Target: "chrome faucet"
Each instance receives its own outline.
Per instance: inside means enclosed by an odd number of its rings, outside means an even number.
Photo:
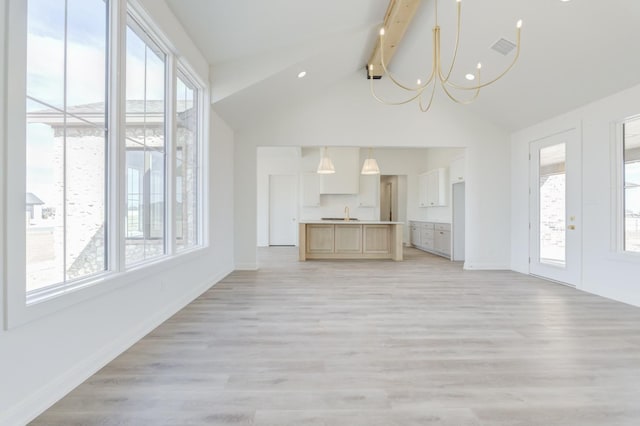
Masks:
[[[344,211],[345,215],[344,220],[347,221],[351,220],[350,219],[349,214],[349,207],[347,206],[346,205]]]

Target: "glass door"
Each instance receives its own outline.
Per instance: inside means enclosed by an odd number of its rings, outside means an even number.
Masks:
[[[538,276],[576,286],[580,280],[581,262],[581,231],[580,227],[581,185],[581,153],[576,129],[534,141],[530,146],[530,273]]]

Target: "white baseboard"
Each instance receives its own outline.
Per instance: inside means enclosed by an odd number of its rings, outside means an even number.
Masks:
[[[161,324],[227,276],[232,271],[230,267],[229,270],[220,273],[204,282],[198,284],[181,298],[175,300],[162,311],[146,320],[133,329],[128,331],[115,340],[110,342],[99,350],[92,356],[79,363],[73,368],[65,372],[33,393],[18,404],[0,415],[0,426],[8,426],[25,425],[31,421],[86,380]]]
[[[501,263],[483,263],[469,262],[465,262],[463,268],[463,269],[468,270],[511,270],[510,265]]]

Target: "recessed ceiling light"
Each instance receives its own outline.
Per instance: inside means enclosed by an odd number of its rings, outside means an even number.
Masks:
[[[475,75],[474,75],[470,73],[467,73],[465,77],[466,79],[471,81],[475,79]]]
[[[302,78],[306,76],[306,71],[302,71],[300,72],[299,72],[297,76],[298,78]]]
[[[570,0],[559,0],[562,2],[568,2],[572,0]]]

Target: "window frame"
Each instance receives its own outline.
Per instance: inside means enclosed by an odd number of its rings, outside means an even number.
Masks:
[[[100,129],[104,131],[104,181],[103,188],[104,238],[103,269],[76,278],[67,278],[67,270],[63,271],[63,280],[26,292],[27,304],[34,300],[41,300],[56,294],[65,292],[70,288],[84,284],[102,276],[111,270],[109,248],[111,241],[108,231],[113,219],[109,213],[109,207],[110,203],[108,190],[110,178],[112,174],[110,168],[110,151],[113,149],[110,138],[112,127],[111,113],[108,96],[110,92],[110,79],[112,30],[111,26],[112,18],[112,3],[119,0],[108,0],[106,6],[106,15],[107,21],[105,39],[105,85],[104,128]],[[63,143],[66,151],[67,142],[68,116],[84,121],[95,129],[101,128],[95,123],[88,121],[77,115],[68,111],[68,82],[67,54],[69,47],[67,42],[69,29],[66,17],[69,11],[65,9],[65,26],[64,30],[65,50],[64,56],[65,68],[63,72],[64,78],[64,91],[62,95],[63,101],[62,105],[49,104],[45,101],[34,97],[28,93],[28,86],[25,80],[25,90],[26,102],[34,102],[39,104],[44,108],[55,110],[63,116]],[[63,269],[66,269],[68,236],[67,213],[66,209],[67,197],[67,165],[65,160],[62,165],[64,178],[62,219],[63,225]],[[25,19],[25,46],[28,42],[28,13]],[[24,64],[25,70],[25,77],[27,70],[27,64]],[[26,145],[26,133],[23,139]],[[28,0],[25,3],[28,11]],[[64,5],[68,9],[68,3]],[[25,156],[25,168],[27,160]],[[27,45],[25,52],[29,49]]]
[[[640,251],[627,250],[626,244],[626,207],[627,203],[626,190],[626,179],[625,175],[626,163],[626,149],[625,145],[626,141],[626,135],[625,128],[628,123],[633,122],[640,122],[640,115],[628,117],[621,121],[618,128],[619,135],[618,140],[618,160],[616,163],[619,175],[617,188],[619,192],[618,214],[616,216],[619,222],[619,230],[618,234],[619,238],[618,250],[628,256],[632,256],[636,258],[640,258]]]
[[[174,56],[170,48],[150,23],[150,18],[146,18],[130,1],[124,8],[125,15],[121,28],[124,46],[120,56],[123,60],[124,66],[121,82],[123,87],[121,92],[122,106],[120,113],[123,134],[118,144],[123,153],[121,158],[123,163],[120,176],[126,176],[127,171],[126,146],[126,104],[127,100],[126,93],[126,59],[127,53],[126,34],[130,19],[136,25],[136,29],[132,28],[145,44],[155,45],[165,56],[164,71],[165,75],[164,126],[164,135],[165,141],[163,153],[164,157],[164,198],[163,253],[159,255],[128,263],[126,258],[127,204],[127,196],[126,179],[124,181],[121,199],[121,210],[120,214],[122,231],[118,238],[120,250],[118,254],[123,270],[133,270],[148,264],[152,264],[172,256],[175,252],[168,239],[173,232],[169,222],[173,216],[173,212],[169,205],[173,199],[170,182],[173,171],[171,165],[173,161],[171,153],[175,134],[173,130],[174,123],[170,113],[176,108],[173,107],[175,90],[173,90],[175,75],[173,71]],[[135,31],[140,30],[142,34]]]
[[[197,129],[196,141],[195,141],[197,153],[196,162],[197,171],[196,176],[196,195],[197,199],[196,212],[197,217],[196,222],[196,244],[180,249],[177,248],[176,235],[175,231],[172,241],[175,253],[185,253],[206,246],[204,231],[204,200],[205,195],[203,190],[204,176],[204,164],[203,160],[205,153],[204,139],[205,123],[204,111],[205,99],[205,91],[204,86],[186,64],[178,60],[176,72],[176,92],[177,90],[177,79],[179,78],[190,85],[194,92],[194,106],[197,117],[196,129]],[[173,175],[173,185],[176,185],[176,178],[177,174],[175,170],[177,157],[177,144],[174,148],[173,163],[174,170]],[[174,188],[173,201],[174,208],[177,208],[177,188]],[[173,226],[177,228],[176,219],[177,215],[173,214]],[[177,141],[177,134],[175,134],[172,140]],[[177,133],[177,124],[173,127]],[[177,104],[177,93],[174,97]],[[173,111],[177,113],[177,105]]]
[[[4,329],[11,329],[71,306],[100,296],[121,287],[132,285],[144,279],[206,255],[209,242],[205,233],[209,226],[207,219],[208,199],[204,198],[209,186],[204,160],[209,152],[204,140],[209,124],[205,110],[208,100],[208,85],[202,79],[194,78],[200,94],[199,115],[200,138],[199,191],[201,213],[198,219],[198,226],[201,236],[197,247],[176,253],[174,245],[174,212],[169,208],[175,204],[175,190],[170,183],[174,181],[173,166],[176,157],[173,152],[176,72],[178,65],[178,54],[161,31],[136,0],[111,0],[109,5],[107,114],[108,118],[106,185],[106,215],[108,244],[106,250],[107,264],[104,271],[86,278],[71,281],[60,289],[56,284],[36,295],[26,292],[26,235],[25,231],[26,143],[8,143],[0,149],[0,157],[6,166],[6,175],[0,178],[4,195],[0,203],[6,207],[4,220],[5,244],[0,250],[6,249],[3,267],[6,275],[6,289],[4,301]],[[122,177],[126,169],[124,141],[124,124],[126,53],[125,35],[128,14],[134,16],[142,27],[155,36],[154,41],[165,50],[167,58],[165,114],[167,118],[166,126],[166,144],[165,227],[165,254],[134,265],[125,266],[124,252],[125,232],[123,212],[126,208],[126,179]],[[6,111],[6,137],[8,141],[26,141],[26,78],[27,2],[23,0],[8,0],[6,20],[6,63],[12,63],[11,67],[5,67],[6,96],[0,108]],[[190,71],[188,64],[180,59],[180,66]]]
[[[624,174],[625,170],[624,139],[624,127],[627,122],[640,120],[640,114],[629,116],[611,124],[611,136],[612,182],[615,183],[615,188],[612,192],[611,203],[612,222],[611,223],[611,250],[615,255],[615,259],[636,263],[640,261],[640,252],[626,250],[625,219],[625,206],[626,202],[625,189],[625,178]]]

